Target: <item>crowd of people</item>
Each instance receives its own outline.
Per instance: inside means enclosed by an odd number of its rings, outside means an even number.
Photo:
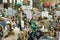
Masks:
[[[54,9],[49,9],[47,8],[48,10],[47,10],[49,14],[48,14],[48,17],[43,17],[40,12],[40,16],[38,17],[35,15],[35,13],[32,14],[33,16],[32,16],[32,19],[30,20],[26,17],[26,14],[24,14],[23,10],[20,8],[17,13],[14,16],[7,16],[5,15],[5,11],[2,11],[3,13],[2,16],[0,17],[0,40],[58,40],[59,39],[59,31],[60,31],[60,16],[56,16],[56,13],[55,13],[56,9],[54,8]],[[23,23],[24,24],[23,26],[21,25],[21,21],[25,22]],[[39,10],[41,12],[41,10]],[[46,23],[45,20],[46,20]],[[21,15],[23,15],[21,16]],[[22,13],[22,14],[21,14]],[[48,25],[48,26],[47,26]]]

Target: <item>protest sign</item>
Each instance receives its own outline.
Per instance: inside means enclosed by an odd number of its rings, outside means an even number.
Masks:
[[[48,12],[46,11],[42,11],[42,16],[44,17],[48,17]]]
[[[60,16],[60,11],[56,11],[56,16]]]

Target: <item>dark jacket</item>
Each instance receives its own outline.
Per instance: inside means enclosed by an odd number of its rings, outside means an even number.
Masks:
[[[43,37],[43,32],[40,30],[35,30],[37,31],[33,32],[32,37],[35,38],[39,39],[42,35]]]
[[[29,34],[28,39],[29,40],[33,40],[32,36],[33,32],[28,32],[28,36]]]

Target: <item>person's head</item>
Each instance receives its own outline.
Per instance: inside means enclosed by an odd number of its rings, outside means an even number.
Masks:
[[[35,14],[32,19],[33,20],[37,19],[36,18]]]
[[[24,29],[23,31],[26,36],[27,32],[27,31]]]
[[[24,32],[22,30],[19,35],[19,36],[24,37]]]
[[[11,28],[11,24],[9,23],[7,24],[6,25],[7,29],[10,30]]]
[[[26,22],[26,27],[29,27],[30,26],[29,22]]]
[[[13,30],[11,30],[10,33],[10,35],[15,36],[15,34]]]
[[[11,17],[12,22],[14,22],[14,17],[15,16]]]
[[[14,28],[16,27],[16,23],[14,23],[11,25],[13,29]]]
[[[54,26],[53,27],[52,25],[51,30],[54,30]]]
[[[4,21],[5,19],[5,17],[1,17],[1,21]]]
[[[44,22],[41,22],[42,25],[44,25]]]
[[[40,19],[37,17],[35,17],[36,22],[38,20]]]
[[[22,8],[19,7],[18,10],[18,12],[22,12]]]
[[[0,25],[0,31],[2,31],[2,25]]]
[[[24,32],[22,31],[20,31],[18,35],[18,39],[21,40],[25,39],[24,38]]]
[[[42,25],[38,25],[36,29],[39,30],[40,30],[41,26]]]
[[[23,17],[26,18],[26,14],[23,14]]]

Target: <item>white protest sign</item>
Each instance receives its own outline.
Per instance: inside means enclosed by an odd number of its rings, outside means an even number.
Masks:
[[[16,11],[11,8],[8,8],[7,11],[7,16],[14,16],[16,12]]]
[[[42,11],[42,16],[44,17],[48,17],[48,12],[46,11]]]
[[[60,16],[60,11],[56,11],[56,16]]]
[[[32,12],[31,11],[27,9],[28,10],[24,10],[24,12],[29,20],[30,19],[32,18]]]

